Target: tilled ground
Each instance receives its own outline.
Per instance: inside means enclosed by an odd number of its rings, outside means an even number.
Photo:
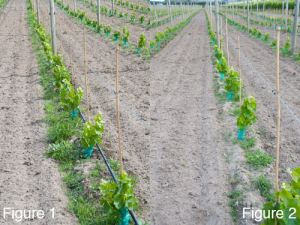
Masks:
[[[45,159],[44,155],[47,145],[44,141],[46,127],[42,120],[43,114],[43,91],[39,84],[39,78],[36,57],[33,47],[31,43],[30,34],[26,19],[26,8],[25,1],[17,0],[10,0],[5,8],[0,20],[0,37],[1,45],[0,50],[1,54],[0,65],[0,93],[1,97],[0,102],[0,141],[1,145],[0,164],[0,206],[1,210],[0,219],[0,223],[9,225],[14,224],[24,224],[39,225],[43,224],[52,225],[72,225],[77,224],[77,220],[75,216],[70,213],[67,206],[68,201],[57,166],[51,159]],[[45,214],[45,219],[40,219],[22,220],[22,222],[17,222],[11,219],[11,215],[7,215],[4,219],[3,211],[4,207],[11,207],[17,210],[44,210]],[[54,220],[49,210],[54,207],[55,211]]]
[[[205,13],[203,9],[199,14],[195,16],[187,27],[178,34],[161,52],[154,56],[151,62],[151,151],[151,190],[151,224],[156,225],[185,224],[189,225],[204,224],[208,225],[231,224],[231,220],[227,203],[227,199],[224,194],[230,192],[230,185],[226,178],[229,171],[222,152],[226,145],[222,139],[219,129],[219,124],[216,119],[217,115],[216,102],[212,86],[213,77],[213,69],[211,59],[211,54],[206,26]]]

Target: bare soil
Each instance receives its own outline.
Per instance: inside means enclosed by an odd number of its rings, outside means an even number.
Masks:
[[[20,222],[23,224],[39,225],[43,224],[52,225],[72,225],[77,224],[77,220],[75,216],[70,213],[67,207],[68,199],[65,194],[65,188],[62,183],[62,177],[58,170],[57,166],[51,159],[45,159],[44,154],[45,150],[48,146],[44,141],[46,127],[42,120],[43,114],[43,91],[39,84],[39,78],[36,58],[30,38],[30,32],[27,24],[26,15],[26,8],[25,1],[17,0],[10,0],[0,18],[0,42],[3,43],[0,47],[1,56],[0,63],[0,93],[1,97],[0,102],[0,141],[1,145],[0,164],[0,207],[1,211],[0,216],[0,223],[6,225],[21,223],[12,220],[10,216],[3,217],[3,207],[12,207],[16,210],[44,210],[45,214],[45,219],[39,219],[27,220]],[[50,210],[55,207],[55,215],[54,220],[51,216]]]
[[[222,140],[219,123],[216,118],[217,114],[216,101],[213,90],[213,69],[211,61],[211,54],[206,26],[205,13],[203,9],[199,14],[195,16],[187,27],[183,30],[159,53],[151,61],[151,143],[150,147],[151,183],[151,225],[185,224],[189,225],[204,224],[208,225],[231,224],[231,220],[229,212],[228,201],[224,194],[230,192],[230,185],[227,179],[229,172],[228,167],[221,153],[227,144]]]

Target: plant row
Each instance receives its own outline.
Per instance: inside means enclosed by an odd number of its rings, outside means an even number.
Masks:
[[[167,6],[163,5],[165,6],[155,6],[159,8],[156,9],[157,18],[158,18],[169,15],[169,9],[168,7],[170,6]],[[172,15],[175,14],[181,13],[181,8],[177,6],[179,8],[174,9],[173,6],[175,5],[171,5],[171,13]],[[181,6],[183,7],[183,12],[185,13],[189,12],[189,10],[185,5]],[[155,16],[155,10],[151,10],[151,15],[154,16]],[[162,9],[161,7],[162,7],[164,8]]]
[[[126,26],[123,27],[123,31],[122,35],[120,30],[114,30],[112,36],[111,33],[112,30],[110,25],[105,25],[101,24],[97,25],[97,21],[95,20],[91,20],[86,14],[85,16],[85,11],[82,11],[78,10],[77,12],[70,10],[69,9],[69,8],[59,1],[55,0],[56,3],[67,13],[71,16],[79,20],[83,24],[95,29],[95,31],[104,37],[111,37],[113,41],[116,41],[124,47],[128,46],[128,42],[129,40],[130,34]],[[140,54],[141,53],[147,55],[149,55],[149,49],[145,49],[146,45],[147,45],[147,41],[146,37],[144,33],[142,33],[136,47],[137,49],[136,54]]]
[[[263,224],[266,225],[271,225],[275,224],[275,218],[267,215],[274,211],[282,210],[282,216],[276,218],[277,225],[300,224],[300,168],[295,168],[293,172],[289,170],[287,171],[291,177],[291,184],[283,183],[280,190],[273,196],[267,196],[266,199],[270,201],[264,205],[262,209],[266,219]],[[228,93],[228,100],[232,100],[233,97],[238,95],[239,90],[242,85],[239,74],[232,67],[228,68],[223,51],[216,45],[214,45],[215,56],[218,61],[217,68],[220,74],[220,78],[222,81],[225,77],[225,89]],[[244,99],[239,116],[237,119],[237,125],[239,129],[238,137],[239,141],[245,139],[244,132],[246,127],[256,122],[257,116],[254,114],[256,110],[257,105],[253,97],[250,95]],[[216,33],[212,30],[208,15],[206,14],[208,31],[213,43],[216,43]],[[265,177],[260,177],[256,183],[256,187],[262,192],[265,188],[260,186],[268,183],[263,178]]]
[[[150,51],[153,51],[165,42],[170,40],[182,30],[191,20],[201,9],[199,9],[199,10],[190,15],[188,18],[178,24],[178,25],[171,28],[167,27],[166,31],[164,33],[160,31],[157,31],[155,35],[155,41],[151,40],[150,41]]]
[[[150,25],[150,29],[151,28],[157,27],[169,22],[170,21],[170,17],[166,17],[168,18],[165,18],[161,20],[156,22],[157,21],[153,21]],[[177,12],[179,13],[172,14],[172,19],[174,19],[180,16],[182,16],[181,12]],[[150,18],[154,20],[156,18],[152,17],[154,18]]]
[[[273,48],[276,47],[277,43],[277,39],[275,39],[272,41],[270,41],[270,33],[266,33],[263,35],[261,31],[256,27],[249,29],[249,35],[258,39],[267,44],[271,47]],[[289,38],[287,38],[285,43],[284,48],[280,47],[280,54],[287,56],[291,55],[290,49],[291,45],[291,42]],[[229,18],[227,18],[229,24],[236,26],[239,29],[245,32],[247,32],[247,28],[246,25],[241,25],[241,23],[235,21]],[[298,55],[297,53],[294,57],[294,60],[299,62],[300,58],[300,51]],[[222,17],[226,18],[225,14],[219,13]]]
[[[281,18],[274,18],[266,16],[259,16],[264,19],[266,21],[256,20],[249,18],[249,22],[252,24],[255,24],[267,27],[273,28],[276,30],[279,24],[280,25],[281,23],[281,30],[286,32],[291,33],[292,29],[292,19],[290,18],[287,19],[287,24],[288,26],[286,30],[282,28],[285,24],[285,20],[283,21],[281,21]],[[247,17],[242,15],[235,12],[234,14],[239,16],[241,18],[245,20],[247,20]],[[274,28],[273,26],[274,24]]]
[[[284,7],[282,7],[282,1],[268,1],[264,2],[260,2],[258,3],[258,7],[259,9],[263,9],[263,4],[265,10],[271,9],[272,10],[282,10],[282,8],[286,9],[286,1],[284,1]],[[292,10],[294,9],[295,1],[288,1],[288,9]],[[242,8],[244,7],[244,4],[235,4],[235,7]],[[257,8],[257,3],[252,3],[252,7]]]
[[[147,7],[141,5],[132,3],[128,1],[125,2],[120,0],[116,0],[118,1],[115,1],[115,4],[128,9],[133,10],[139,11],[145,13],[150,13],[150,7],[145,8]],[[109,0],[111,1],[113,0]]]
[[[45,104],[46,115],[45,120],[48,124],[47,138],[50,143],[50,149],[46,154],[55,159],[65,168],[69,167],[74,168],[79,161],[91,157],[95,145],[102,142],[102,135],[104,131],[104,123],[101,113],[94,117],[94,122],[90,121],[83,123],[78,114],[81,107],[80,104],[84,93],[80,87],[76,89],[73,86],[70,74],[61,56],[53,54],[50,38],[43,25],[37,23],[37,19],[32,8],[31,1],[28,1],[28,22],[31,28],[33,40],[37,40],[37,45],[41,46],[37,54],[40,67],[41,83],[44,88],[44,98],[47,100]],[[101,220],[98,221],[106,222],[106,224],[115,224],[121,221],[129,221],[130,217],[127,209],[132,209],[137,207],[138,201],[133,192],[133,181],[125,172],[117,177],[118,185],[112,179],[106,180],[102,179],[99,183],[94,183],[101,198],[94,201],[99,203],[98,208],[102,208]],[[82,214],[83,209],[79,210],[77,205],[75,211],[81,223],[87,223],[82,219],[86,216]],[[95,221],[96,219],[90,217],[91,213],[90,211],[88,221]],[[82,201],[82,199],[77,199],[77,201]],[[74,199],[69,200],[74,202]],[[84,190],[77,190],[82,192]],[[101,215],[94,215],[98,217]]]
[[[100,8],[100,13],[106,16],[108,16],[120,18],[132,23],[132,24],[136,24],[136,16],[134,12],[129,16],[128,12],[125,13],[121,11],[119,13],[119,9],[117,8],[114,9],[114,13],[111,12],[111,8],[110,10],[108,7],[101,5]],[[80,10],[77,10],[77,12],[69,10],[70,8],[69,4],[65,6],[62,5],[62,2],[58,1],[57,0],[57,4],[67,12],[73,15],[80,16],[76,14],[78,13],[81,14]],[[91,7],[92,12],[96,13],[97,15],[97,5],[93,3],[91,3],[87,0],[82,0],[83,3]],[[145,25],[145,15],[141,15],[139,19],[140,24]],[[147,26],[150,22],[150,20],[149,20]]]
[[[211,26],[210,21],[206,11],[207,25],[209,34],[213,44],[214,44],[215,56],[218,61],[217,68],[220,74],[220,80],[225,82],[225,89],[228,93],[228,100],[232,100],[238,96],[240,89],[242,89],[242,83],[240,79],[239,73],[235,71],[233,67],[229,68],[226,60],[225,55],[221,49],[216,44],[216,35],[214,31]],[[237,119],[237,127],[239,128],[238,139],[243,140],[245,139],[245,135],[244,135],[246,127],[251,125],[255,123],[257,118],[254,114],[256,110],[256,103],[254,97],[250,95],[244,99],[241,109],[240,115]]]
[[[120,18],[132,23],[133,24],[137,24],[136,20],[136,16],[134,12],[133,11],[130,16],[128,12],[126,12],[119,11],[119,9],[118,8],[114,8],[114,12],[112,14],[112,10],[105,6],[101,5],[100,8],[100,13],[104,15],[109,16]],[[91,6],[91,10],[95,13],[97,14],[97,5],[93,3],[91,3],[87,0],[79,0],[81,1],[85,4],[89,6]],[[142,14],[138,20],[140,25],[146,26],[150,25],[150,19],[149,17],[147,24],[145,21],[145,15]]]

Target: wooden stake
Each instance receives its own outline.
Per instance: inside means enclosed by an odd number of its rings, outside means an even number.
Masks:
[[[280,139],[280,102],[279,98],[277,98],[277,110],[278,114],[277,119],[277,140],[276,159],[276,179],[275,188],[275,192],[278,192],[278,185],[279,167],[279,157]],[[276,70],[277,82],[277,95],[280,96],[279,87],[279,58],[280,32],[280,28],[278,25],[277,30],[277,52],[276,56],[277,60]],[[278,201],[278,198],[275,200]]]
[[[222,38],[222,17],[220,17],[220,41],[221,49],[222,51],[222,46],[221,42]]]
[[[119,147],[120,163],[121,174],[123,174],[123,169],[122,154],[121,139],[120,126],[119,109],[119,100],[118,93],[119,95],[118,80],[118,45],[117,43],[116,52],[116,94],[117,92],[116,98],[117,114],[118,131]]]
[[[90,121],[89,108],[88,90],[87,79],[87,70],[86,55],[86,32],[84,27],[84,60],[85,76],[85,80],[86,94],[87,108],[88,118],[88,122]]]
[[[72,59],[72,53],[71,46],[70,31],[70,25],[68,28],[69,42],[69,46],[70,60],[71,74],[71,82],[74,88],[75,88],[74,76],[73,72]]]
[[[228,67],[230,67],[229,62],[229,55],[228,40],[228,32],[227,21],[227,17],[226,19],[226,35],[227,49],[227,61]]]
[[[51,26],[51,37],[52,43],[51,41],[52,47],[52,51],[55,56],[56,54],[56,45],[55,38],[56,40],[55,27],[55,23],[54,6],[54,0],[50,0],[50,10]]]
[[[242,90],[241,83],[241,72],[240,57],[240,46],[239,35],[238,37],[238,55],[239,71],[239,92],[240,108],[240,116],[241,114],[242,99],[241,96],[242,91],[240,90]]]
[[[61,23],[61,18],[59,18],[59,22],[60,32],[60,53],[62,56],[62,36]]]

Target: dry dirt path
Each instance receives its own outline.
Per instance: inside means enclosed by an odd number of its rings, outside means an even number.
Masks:
[[[4,207],[14,207],[15,210],[44,210],[46,216],[44,219],[24,220],[20,224],[42,225],[40,224],[55,225],[73,225],[77,224],[76,217],[69,212],[67,207],[68,199],[65,194],[61,179],[61,174],[58,172],[57,165],[49,159],[45,159],[44,154],[47,144],[43,141],[45,133],[44,125],[41,120],[43,116],[43,102],[42,98],[43,92],[41,87],[38,83],[39,79],[36,57],[30,39],[30,32],[27,24],[26,15],[26,8],[25,1],[19,0],[10,0],[0,19],[0,40],[1,44],[0,49],[1,54],[0,65],[0,142],[1,146],[0,151],[0,178],[1,182],[0,187],[0,224],[10,225],[18,223],[11,219],[11,216],[3,217],[2,211]],[[55,209],[55,217],[53,219],[49,210],[54,207]]]
[[[226,198],[222,195],[229,192],[230,186],[226,179],[228,172],[227,164],[221,153],[226,144],[222,140],[217,119],[216,101],[213,90],[213,69],[211,59],[211,53],[206,25],[205,12],[203,10],[194,17],[188,26],[151,60],[151,107],[150,111],[151,117],[151,139],[150,143],[151,155],[151,175],[150,179],[151,201],[151,225],[182,225],[205,225],[232,224]]]

